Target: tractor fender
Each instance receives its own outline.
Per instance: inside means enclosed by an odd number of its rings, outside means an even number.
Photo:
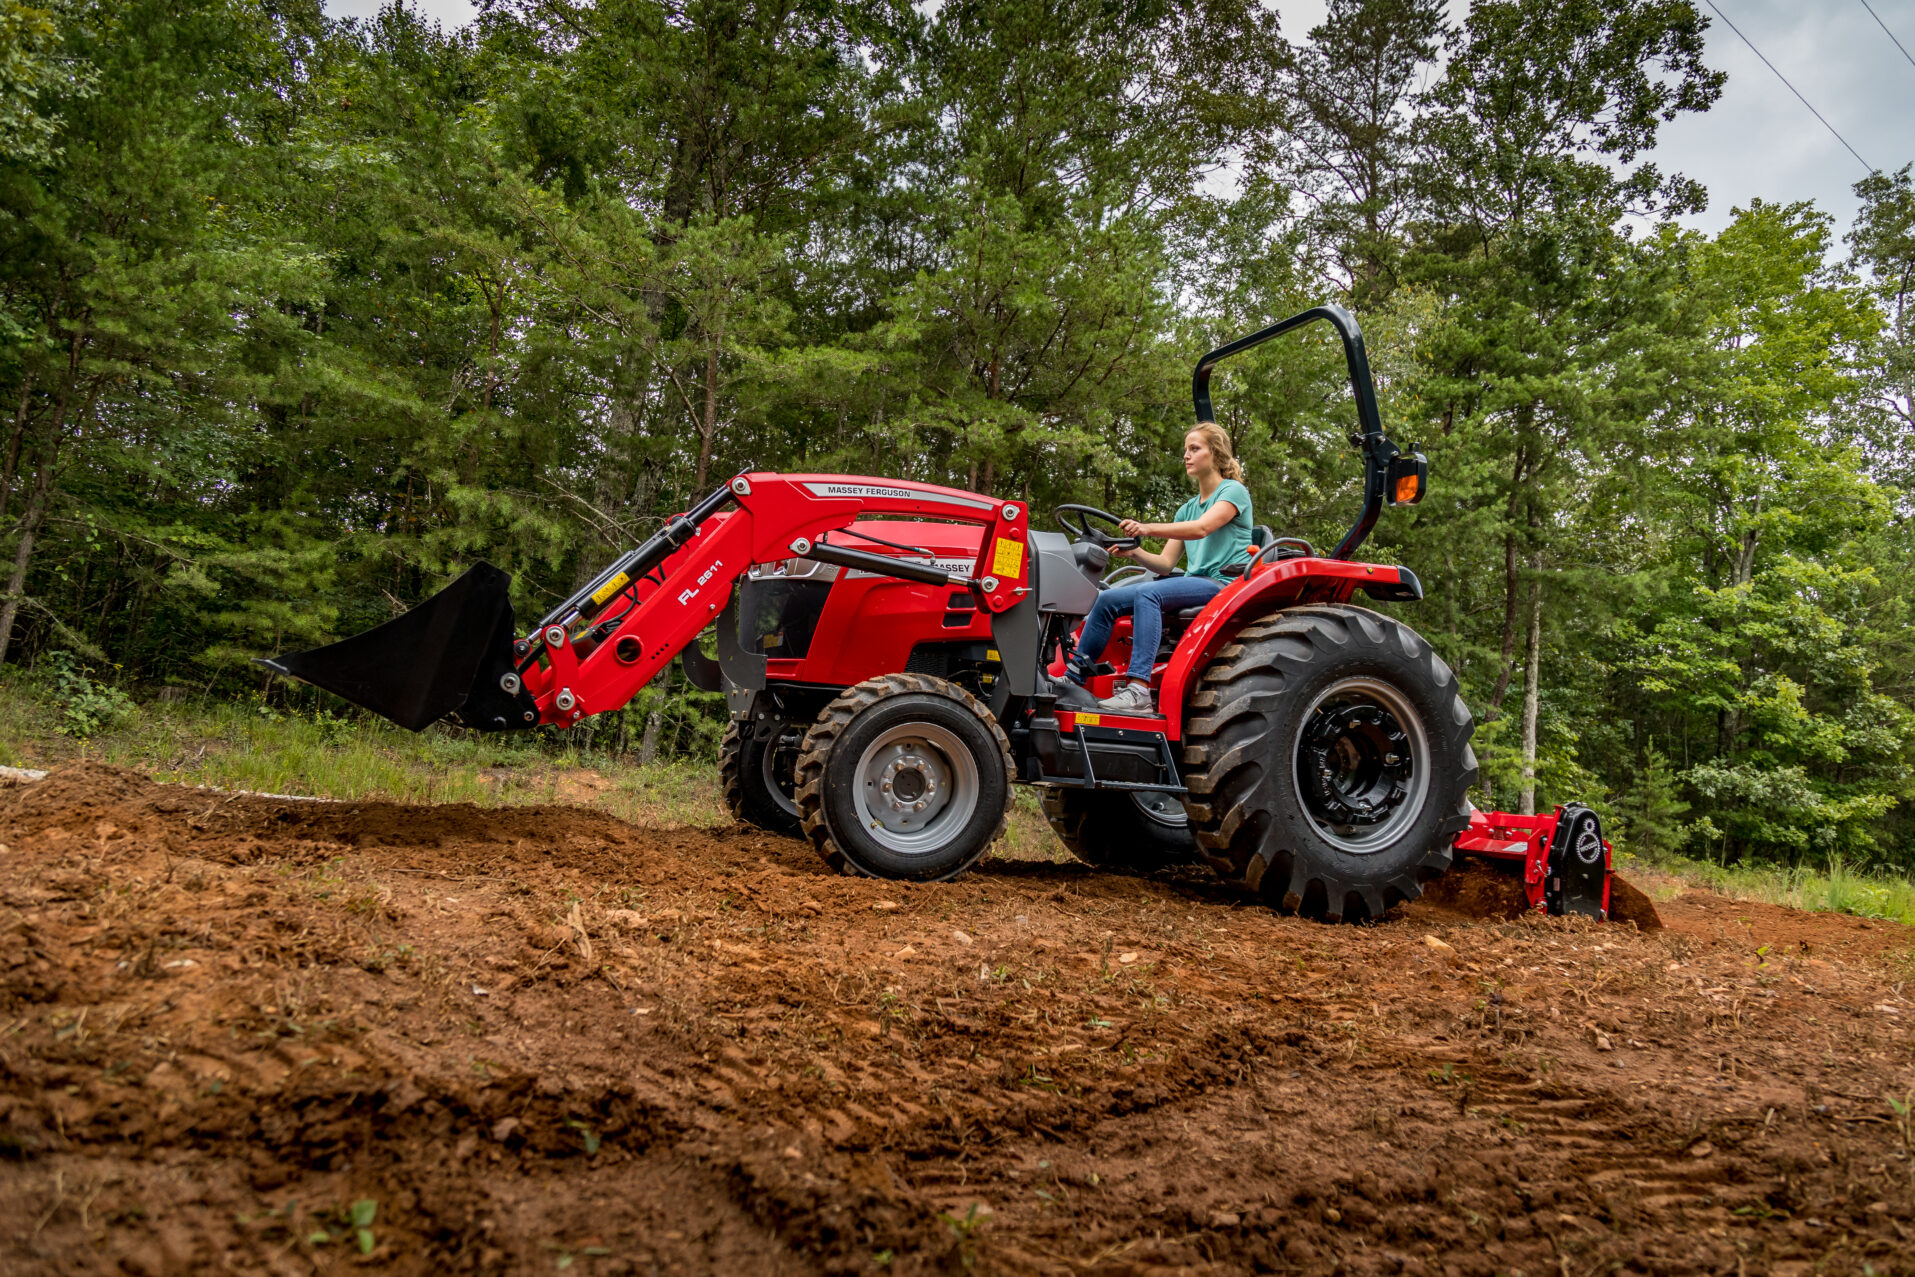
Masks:
[[[1186,695],[1195,688],[1213,657],[1247,624],[1284,608],[1306,603],[1344,603],[1359,590],[1378,600],[1405,601],[1423,598],[1421,583],[1409,568],[1305,557],[1257,564],[1214,596],[1180,638],[1163,675],[1158,697],[1159,711],[1167,721],[1166,734],[1170,740],[1181,740]]]

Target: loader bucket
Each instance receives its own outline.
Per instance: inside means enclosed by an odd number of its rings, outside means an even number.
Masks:
[[[514,671],[515,616],[509,598],[510,574],[482,561],[425,602],[387,623],[327,646],[260,660],[265,667],[326,689],[413,732],[449,715],[470,728],[499,731],[531,726],[538,720],[536,705],[526,692],[507,693],[500,684],[503,676]]]

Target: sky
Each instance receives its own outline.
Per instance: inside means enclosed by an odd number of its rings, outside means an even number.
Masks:
[[[1696,178],[1710,190],[1709,208],[1683,220],[1690,227],[1713,233],[1728,223],[1732,210],[1757,198],[1779,203],[1809,198],[1835,216],[1838,235],[1847,230],[1858,204],[1850,187],[1867,172],[1703,0],[1698,5],[1709,19],[1706,61],[1730,77],[1714,109],[1664,125],[1654,157],[1660,167]],[[1713,0],[1715,4],[1871,166],[1891,172],[1915,160],[1915,68],[1877,24],[1861,0]],[[1323,18],[1327,0],[1275,0],[1286,36],[1298,42]],[[1907,50],[1915,54],[1915,0],[1867,0]],[[409,0],[413,8],[449,26],[464,25],[477,10],[468,0]],[[380,7],[380,0],[324,0],[329,16],[367,16]],[[1452,12],[1460,16],[1466,0],[1453,0]]]

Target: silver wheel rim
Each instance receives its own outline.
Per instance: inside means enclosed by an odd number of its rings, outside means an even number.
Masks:
[[[1376,705],[1395,719],[1408,743],[1410,774],[1405,795],[1386,817],[1372,824],[1337,824],[1325,819],[1299,794],[1299,804],[1318,835],[1342,851],[1360,855],[1374,854],[1395,844],[1419,818],[1428,797],[1430,756],[1426,733],[1419,713],[1395,686],[1377,679],[1358,676],[1337,680],[1317,695],[1301,716],[1291,748],[1292,767],[1300,769],[1303,764],[1303,737],[1322,707],[1345,704]]]
[[[763,787],[780,811],[793,818],[799,817],[799,809],[787,782],[781,783],[776,773],[775,756],[782,744],[782,736],[775,736],[766,743],[760,754],[760,768]]]
[[[1142,817],[1154,825],[1172,829],[1184,829],[1188,827],[1188,817],[1181,802],[1176,795],[1162,791],[1130,791],[1130,798]]]
[[[932,723],[905,723],[886,730],[865,747],[854,772],[854,805],[865,833],[885,849],[905,856],[939,852],[967,826],[978,806],[980,790],[979,772],[970,751],[954,732]]]

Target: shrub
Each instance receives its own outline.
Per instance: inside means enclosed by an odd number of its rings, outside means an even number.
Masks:
[[[49,683],[61,710],[61,720],[56,729],[69,737],[89,738],[124,725],[135,712],[134,702],[120,688],[93,680],[91,667],[82,665],[70,651],[54,651],[47,657]]]

